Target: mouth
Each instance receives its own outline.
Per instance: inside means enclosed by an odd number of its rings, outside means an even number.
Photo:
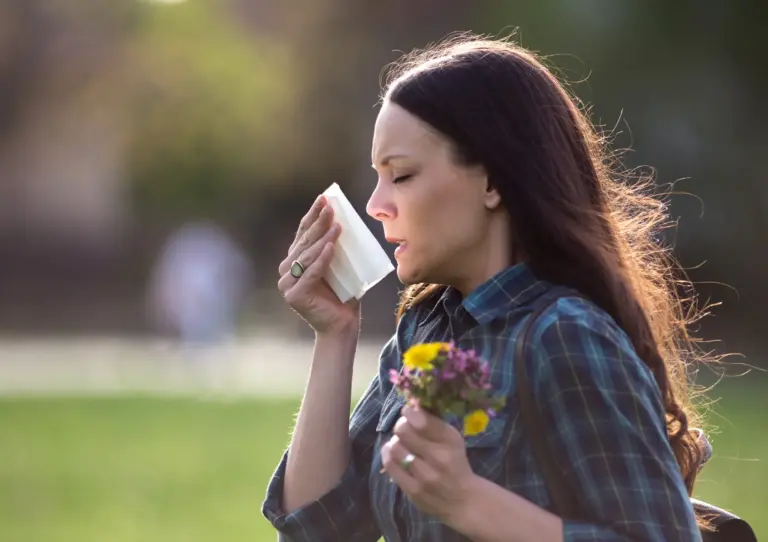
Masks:
[[[405,249],[407,245],[406,241],[401,239],[397,239],[389,237],[386,237],[387,242],[399,245],[394,252],[395,259],[402,254]]]

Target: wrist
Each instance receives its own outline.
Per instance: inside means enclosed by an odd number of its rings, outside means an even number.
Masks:
[[[353,365],[359,337],[359,330],[353,327],[341,327],[334,330],[316,333],[312,367],[323,371],[327,370],[351,372]]]
[[[484,491],[484,485],[492,483],[479,475],[473,473],[462,493],[462,497],[455,504],[443,520],[444,523],[453,529],[461,533],[473,533],[477,532],[477,521],[482,522],[485,515],[483,512],[486,491]]]
[[[345,323],[339,324],[327,330],[319,331],[315,331],[315,340],[319,343],[333,343],[348,344],[352,342],[356,343],[358,341],[360,330],[359,322],[353,321]]]
[[[443,522],[466,537],[476,542],[502,540],[534,540],[563,541],[563,521],[559,517],[521,497],[509,490],[489,480],[474,474],[462,494],[462,498]]]

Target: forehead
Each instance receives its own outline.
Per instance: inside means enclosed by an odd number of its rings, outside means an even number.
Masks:
[[[379,164],[391,155],[404,155],[411,156],[434,152],[446,144],[440,136],[425,123],[401,107],[386,100],[380,111],[375,124],[372,146],[372,164]]]

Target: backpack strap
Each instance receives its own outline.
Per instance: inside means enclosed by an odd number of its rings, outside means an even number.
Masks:
[[[530,383],[525,368],[525,361],[528,338],[532,326],[542,313],[557,301],[557,296],[547,300],[535,309],[524,325],[523,331],[516,341],[514,365],[520,412],[524,433],[532,447],[536,461],[543,474],[544,480],[554,505],[555,510],[561,517],[574,520],[582,518],[581,506],[573,493],[568,491],[564,479],[564,475],[548,450],[544,435],[540,428],[544,427],[538,410],[535,405]]]
[[[554,506],[553,511],[564,519],[588,521],[588,518],[573,492],[569,492],[564,473],[549,451],[543,430],[544,425],[535,404],[525,366],[529,335],[533,325],[543,312],[563,296],[553,296],[545,301],[532,312],[516,342],[514,363],[520,413],[524,434],[532,446],[536,462],[541,470]],[[703,542],[758,542],[754,532],[746,521],[724,510],[703,501],[691,499],[696,514],[709,520],[716,531],[702,531]]]

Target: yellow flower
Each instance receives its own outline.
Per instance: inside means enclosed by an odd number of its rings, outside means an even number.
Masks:
[[[432,368],[432,363],[442,349],[449,347],[448,343],[435,342],[431,343],[417,344],[410,347],[403,355],[403,362],[405,366],[412,370],[417,369],[424,371]]]
[[[467,436],[472,436],[484,432],[489,422],[489,416],[484,410],[476,410],[464,416],[464,434]]]

